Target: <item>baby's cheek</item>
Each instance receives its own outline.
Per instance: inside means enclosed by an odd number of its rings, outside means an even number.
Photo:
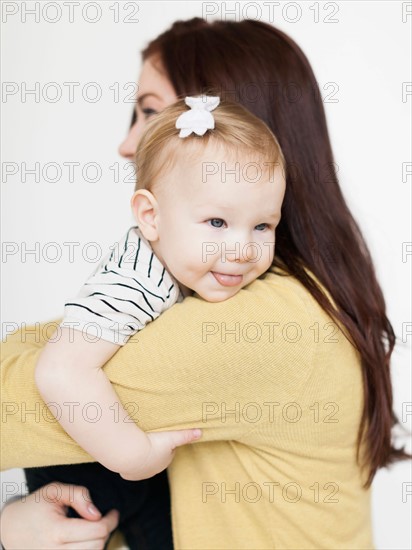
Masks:
[[[192,270],[190,265],[185,260],[184,256],[180,256],[175,257],[173,262],[174,270],[178,279],[184,284],[188,286],[188,282],[189,284],[193,278]]]
[[[273,261],[275,245],[275,240],[273,236],[272,239],[267,239],[269,240],[265,242],[263,246],[263,251],[262,258],[263,262],[270,265]]]

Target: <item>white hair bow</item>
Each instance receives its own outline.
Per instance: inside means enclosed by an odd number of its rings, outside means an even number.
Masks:
[[[220,98],[216,96],[210,96],[202,95],[194,97],[187,96],[185,99],[185,103],[192,109],[181,114],[176,121],[176,128],[180,130],[179,137],[185,138],[191,134],[192,132],[202,137],[208,129],[214,129],[215,123],[213,116],[211,113],[220,103]]]

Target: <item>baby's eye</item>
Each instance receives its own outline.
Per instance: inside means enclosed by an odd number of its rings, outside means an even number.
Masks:
[[[254,227],[259,231],[261,231],[266,229],[270,226],[266,223],[261,223]]]
[[[225,222],[222,219],[218,218],[214,218],[207,221],[214,227],[218,228],[222,227]]]

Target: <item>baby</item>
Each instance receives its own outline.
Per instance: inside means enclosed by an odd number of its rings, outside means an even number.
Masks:
[[[132,227],[85,284],[76,298],[67,303],[58,338],[49,342],[40,356],[36,370],[36,383],[45,402],[80,404],[74,411],[61,405],[62,414],[58,419],[63,428],[98,462],[129,480],[149,478],[169,465],[156,455],[156,433],[145,433],[128,417],[102,367],[130,337],[174,304],[192,293],[210,302],[219,302],[230,298],[269,269],[274,255],[275,229],[280,220],[285,184],[285,162],[276,138],[264,123],[240,105],[211,96],[200,96],[178,101],[151,119],[141,140],[136,157],[137,186],[131,202],[137,225]],[[93,423],[76,412],[91,402],[98,403],[101,417]]]

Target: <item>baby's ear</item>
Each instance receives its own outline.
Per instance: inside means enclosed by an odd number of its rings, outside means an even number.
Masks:
[[[135,192],[131,199],[131,205],[136,222],[144,237],[149,241],[158,241],[158,217],[159,209],[157,200],[151,192],[145,189],[142,189]]]

